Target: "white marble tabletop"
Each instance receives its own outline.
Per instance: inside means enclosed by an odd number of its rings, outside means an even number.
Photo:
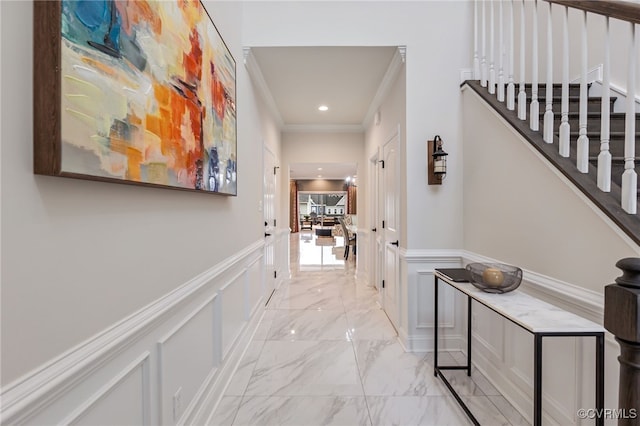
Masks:
[[[518,324],[533,333],[549,333],[568,332],[572,333],[593,332],[604,332],[605,330],[602,326],[596,323],[536,298],[516,289],[510,292],[499,294],[485,292],[477,288],[468,282],[453,282],[440,272],[436,270],[435,275],[442,280],[481,303],[486,305],[508,319]]]

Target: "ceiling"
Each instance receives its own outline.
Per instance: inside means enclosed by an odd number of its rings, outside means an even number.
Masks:
[[[398,50],[396,46],[380,47],[252,47],[249,51],[255,62],[247,64],[251,75],[283,131],[350,131],[363,132],[367,121],[371,120],[379,101],[380,95],[391,72]],[[322,179],[343,179],[357,173],[357,165],[353,163],[306,163],[291,165],[290,170],[292,179],[319,179],[318,175],[322,175]],[[321,104],[329,107],[328,111],[322,112],[317,109]]]
[[[362,125],[398,47],[259,47],[250,49],[253,54],[284,125]],[[330,109],[324,113],[317,109],[321,105],[327,105]]]
[[[290,165],[290,179],[307,179],[311,180],[320,179],[345,179],[347,176],[353,178],[357,173],[357,163],[296,163]]]

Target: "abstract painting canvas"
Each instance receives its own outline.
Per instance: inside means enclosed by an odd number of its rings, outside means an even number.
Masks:
[[[236,63],[200,1],[186,0],[63,0],[34,2],[34,164],[36,173],[41,174],[164,187],[237,196]]]

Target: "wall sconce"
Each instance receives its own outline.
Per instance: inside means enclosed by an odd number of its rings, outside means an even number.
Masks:
[[[428,166],[428,185],[441,185],[443,180],[446,175],[446,158],[448,155],[442,148],[442,139],[437,134],[433,140],[427,142],[428,150],[427,160]]]

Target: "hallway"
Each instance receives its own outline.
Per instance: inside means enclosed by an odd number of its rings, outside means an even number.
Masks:
[[[470,422],[442,383],[433,376],[432,353],[406,353],[397,341],[395,330],[377,303],[377,291],[355,277],[355,261],[350,254],[348,262],[343,260],[342,237],[318,240],[314,233],[305,231],[290,236],[291,276],[274,294],[267,307],[263,318],[213,417],[212,425],[464,425]],[[527,423],[491,385],[476,371],[471,382],[462,371],[454,371],[450,380],[483,425],[519,425]],[[455,363],[459,354],[441,354],[444,363]]]

